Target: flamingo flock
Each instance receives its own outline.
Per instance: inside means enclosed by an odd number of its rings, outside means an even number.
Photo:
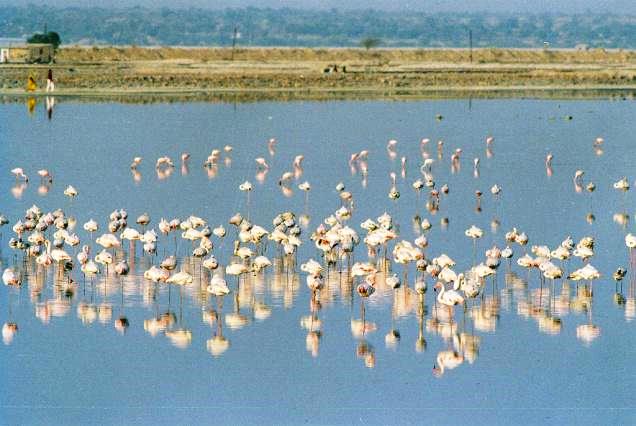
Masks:
[[[222,325],[239,330],[252,320],[240,311],[247,306],[254,318],[268,319],[272,309],[253,290],[272,279],[271,289],[299,282],[301,273],[309,291],[310,313],[299,321],[306,333],[307,350],[316,357],[323,330],[320,310],[338,294],[343,298],[359,298],[359,317],[351,319],[351,333],[358,342],[355,352],[368,368],[376,365],[375,350],[367,338],[379,328],[366,315],[376,299],[391,300],[391,327],[384,340],[387,347],[395,349],[401,338],[395,319],[415,315],[418,329],[416,351],[426,350],[424,332],[439,335],[447,347],[436,355],[433,373],[438,378],[465,362],[474,363],[482,340],[473,331],[491,332],[496,329],[499,313],[514,294],[519,315],[536,319],[540,331],[554,335],[562,332],[564,317],[571,311],[587,313],[587,322],[576,327],[575,336],[588,345],[601,335],[601,328],[592,321],[593,284],[603,276],[592,263],[598,247],[592,235],[567,236],[556,246],[533,241],[523,230],[514,227],[488,248],[479,242],[489,233],[473,224],[465,230],[471,262],[459,265],[449,254],[429,242],[430,218],[444,208],[451,185],[437,181],[436,171],[444,162],[444,141],[437,141],[437,159],[427,151],[431,139],[423,138],[419,144],[422,157],[410,186],[416,194],[415,238],[407,239],[395,216],[380,208],[376,217],[361,217],[356,208],[359,194],[341,182],[330,189],[336,208],[315,227],[309,227],[309,192],[317,189],[307,180],[293,184],[303,178],[305,155],[296,155],[290,167],[276,172],[265,157],[254,157],[256,182],[263,182],[269,172],[276,173],[278,186],[284,196],[292,196],[294,184],[304,195],[304,213],[281,211],[268,223],[255,224],[250,215],[250,194],[259,189],[246,179],[234,189],[245,197],[242,209],[226,219],[196,216],[155,218],[148,211],[131,218],[125,208],[116,208],[108,217],[76,219],[72,203],[83,194],[70,184],[63,191],[70,204],[68,208],[46,211],[35,205],[26,209],[23,216],[12,219],[0,215],[0,229],[12,227],[8,244],[13,264],[3,269],[2,279],[9,292],[18,291],[26,281],[37,306],[36,315],[45,322],[57,312],[68,312],[68,303],[99,283],[104,293],[119,288],[122,298],[114,327],[123,334],[132,325],[124,311],[125,286],[137,288],[151,299],[159,292],[179,291],[180,309],[184,297],[197,297],[203,309],[203,321],[215,328],[205,347],[214,356],[220,356],[231,346]],[[194,335],[170,309],[144,322],[143,327],[151,336],[162,334],[177,347],[187,348]],[[630,233],[624,236],[630,268],[618,267],[612,275],[616,285],[615,302],[636,316],[636,290],[631,282],[628,297],[623,296],[622,280],[632,272],[636,236]],[[409,164],[417,163],[401,155],[397,171],[390,171],[386,195],[392,209],[403,208],[399,186],[408,176]],[[76,308],[82,322],[110,321],[114,306],[104,301],[100,305],[82,300]],[[378,153],[367,149],[351,154],[347,163],[350,173],[361,176],[362,188],[368,187],[369,157]],[[222,163],[230,164],[234,147],[227,145],[212,152],[200,163],[210,177]],[[168,179],[176,165],[169,156],[160,156],[153,165],[159,179]],[[594,182],[585,182],[586,172],[578,169],[573,176],[574,192],[596,191]],[[46,287],[45,275],[52,274],[57,299],[43,303],[38,300]],[[460,172],[463,150],[455,147],[449,159],[452,173]],[[4,343],[10,343],[18,332],[17,323],[8,321],[2,329]],[[386,157],[397,162],[400,142],[392,138],[386,145]],[[496,206],[503,202],[504,190],[498,183],[488,189]],[[29,180],[22,167],[10,171],[23,191]],[[187,152],[179,154],[182,174],[188,174],[193,157]],[[129,166],[137,183],[144,159],[137,155]],[[489,192],[476,190],[474,211],[480,212]],[[46,169],[38,170],[42,185],[53,186],[53,173]],[[612,188],[624,194],[631,188],[625,176],[614,183]],[[495,137],[485,137],[487,160],[493,157]],[[234,310],[222,317],[224,298],[233,298]],[[270,157],[276,153],[277,139],[269,139],[265,146]],[[553,154],[545,156],[546,177],[552,176]],[[481,159],[473,158],[473,178],[480,179]],[[499,291],[499,276],[504,275],[505,287]],[[440,227],[448,226],[449,217],[440,219]],[[427,304],[426,296],[431,289],[436,293]],[[420,216],[421,206],[427,210],[429,218]],[[465,325],[467,319],[473,323],[470,334]],[[496,229],[500,223],[494,218],[490,228]],[[593,144],[600,147],[604,141],[598,137]],[[301,253],[300,246],[310,246]]]

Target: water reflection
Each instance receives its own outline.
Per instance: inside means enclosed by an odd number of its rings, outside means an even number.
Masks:
[[[55,97],[49,96],[48,95],[45,99],[46,104],[47,118],[49,120],[51,120],[53,116],[53,112],[55,105]]]
[[[326,319],[321,313],[326,309],[338,309],[336,303],[354,308],[355,269],[345,262],[327,268],[324,290],[304,297],[300,291],[301,273],[297,272],[297,261],[288,254],[273,258],[271,271],[241,273],[227,296],[211,294],[205,290],[215,271],[202,267],[204,259],[192,255],[179,258],[176,269],[192,274],[191,284],[178,285],[152,281],[143,277],[145,271],[158,261],[154,256],[128,257],[134,252],[118,247],[113,250],[114,263],[127,258],[131,266],[129,275],[119,277],[113,268],[99,276],[90,276],[54,265],[50,269],[36,263],[33,257],[14,258],[14,269],[22,278],[23,286],[6,287],[10,309],[2,330],[4,345],[14,344],[19,327],[11,318],[12,309],[23,308],[18,300],[23,288],[27,288],[34,315],[45,326],[74,312],[78,320],[85,326],[112,324],[123,336],[129,329],[140,327],[152,338],[162,336],[177,349],[189,349],[195,340],[195,330],[188,324],[193,312],[200,311],[199,322],[209,327],[213,333],[204,342],[205,349],[214,357],[220,357],[232,350],[230,340],[224,333],[226,329],[236,334],[256,323],[268,321],[277,309],[289,309],[300,300],[308,306],[308,312],[299,318],[300,327],[305,331],[305,347],[310,357],[319,357]],[[406,268],[402,279],[395,278],[390,261],[374,259],[377,265],[374,281],[376,295],[368,299],[372,320],[362,297],[350,321],[351,336],[355,342],[355,354],[367,368],[375,368],[379,356],[373,342],[375,333],[382,328],[376,321],[380,306],[387,306],[383,340],[387,349],[397,351],[403,338],[398,325],[412,321],[418,332],[412,348],[417,352],[426,351],[431,336],[437,336],[445,348],[435,355],[434,376],[441,377],[462,365],[477,363],[483,340],[496,331],[505,317],[503,311],[536,321],[537,332],[558,336],[567,329],[566,318],[573,315],[582,317],[584,322],[575,326],[575,335],[584,345],[590,345],[601,336],[601,328],[592,321],[594,295],[590,283],[576,284],[566,279],[547,282],[528,273],[525,279],[507,263],[503,288],[499,289],[497,276],[485,283],[483,291],[462,309],[456,318],[435,299],[427,301],[425,282],[415,274],[415,282],[409,282]],[[634,319],[635,280],[631,277],[624,305],[626,319]],[[149,309],[155,313],[139,324],[129,320],[129,312]]]
[[[311,166],[316,157],[305,158],[289,148],[289,141],[261,138],[259,156],[247,158],[229,145],[209,150],[200,158],[178,149],[147,166],[140,156],[123,165],[123,180],[115,180],[116,189],[128,183],[142,199],[158,187],[161,203],[171,203],[176,195],[169,188],[204,193],[218,185],[224,190],[214,198],[240,211],[226,225],[197,223],[196,217],[157,221],[144,213],[136,219],[140,231],[133,230],[123,209],[116,210],[107,223],[76,225],[82,211],[73,199],[65,200],[66,214],[51,213],[50,229],[37,229],[40,219],[49,213],[24,215],[11,240],[5,262],[23,283],[4,286],[8,309],[3,311],[3,342],[7,345],[21,344],[35,330],[25,325],[27,314],[37,319],[37,324],[54,334],[56,321],[68,320],[84,326],[89,334],[101,327],[126,342],[165,342],[171,351],[208,351],[210,361],[245,351],[245,336],[253,337],[264,330],[294,328],[293,341],[275,341],[283,349],[296,344],[305,358],[334,357],[334,346],[365,368],[385,367],[384,360],[414,352],[426,365],[427,372],[441,378],[469,370],[471,365],[496,358],[491,341],[515,327],[527,326],[534,333],[561,340],[576,336],[581,347],[595,346],[610,333],[599,313],[609,300],[629,322],[636,318],[636,280],[626,270],[617,281],[611,300],[593,286],[604,285],[574,273],[589,265],[589,247],[556,247],[545,255],[543,248],[528,243],[528,235],[552,239],[534,230],[503,235],[512,221],[510,195],[518,192],[512,182],[496,184],[491,162],[511,159],[511,152],[491,137],[474,150],[465,145],[466,153],[449,141],[416,138],[416,156],[406,156],[407,144],[393,139],[370,153],[358,146],[342,157],[343,181],[327,181],[325,169]],[[607,212],[599,201],[602,185],[590,167],[586,174],[568,170],[564,185],[544,199],[558,206],[550,213],[588,222],[591,236],[600,234],[599,222],[607,221],[619,233],[626,233],[631,222],[624,192],[619,205]],[[253,198],[259,189],[302,214],[278,218],[259,237],[254,217],[261,219],[270,197],[258,205]],[[552,154],[541,148],[532,177],[533,186],[546,187],[560,179],[563,162],[552,163]],[[43,202],[57,200],[67,182],[58,188],[58,170],[54,181],[41,176],[37,192]],[[440,281],[446,290],[463,291],[465,303],[448,309],[431,290]],[[30,201],[28,180],[19,175],[7,187],[15,198]],[[233,200],[224,193],[229,174],[241,176],[242,190]],[[70,259],[48,261],[46,257],[67,246]],[[310,257],[318,259],[319,274],[301,268]],[[362,216],[372,208],[392,212],[372,220]],[[458,256],[458,263],[432,254],[447,249]],[[560,191],[579,199],[568,199],[567,210],[559,210]],[[216,276],[226,284],[228,292],[209,289]],[[131,266],[128,275],[118,273],[115,265],[125,260]],[[562,274],[547,276],[541,267],[549,262]],[[51,119],[56,99],[46,98],[47,115]],[[110,245],[103,237],[93,238],[111,231],[118,241]],[[486,232],[472,225],[464,235],[463,223],[474,219]],[[379,208],[377,193],[392,200]],[[593,156],[602,153],[602,142],[595,142]],[[86,250],[72,236],[81,231]],[[190,279],[169,281],[181,273]],[[254,187],[246,179],[256,178]],[[584,209],[571,208],[578,202]],[[328,217],[320,216],[328,208]]]

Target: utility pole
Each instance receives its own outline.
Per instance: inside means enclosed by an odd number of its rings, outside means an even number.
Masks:
[[[472,31],[473,30],[469,29],[469,47],[470,63],[474,62],[473,61],[473,40]]]
[[[234,56],[236,43],[238,36],[238,28],[235,24],[233,32],[232,45],[231,59],[233,62]]]

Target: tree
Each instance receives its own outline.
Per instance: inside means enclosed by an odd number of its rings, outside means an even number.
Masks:
[[[32,36],[27,39],[27,43],[43,43],[52,44],[55,49],[57,49],[61,43],[61,38],[57,32],[50,31],[46,33],[36,33]]]
[[[376,47],[381,44],[381,40],[377,38],[366,37],[368,38],[364,38],[360,43],[360,46],[364,47],[367,50]]]

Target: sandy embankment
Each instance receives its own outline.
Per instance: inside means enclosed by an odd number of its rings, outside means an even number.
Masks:
[[[237,49],[232,56],[232,49],[212,48],[64,47],[59,51],[54,65],[0,64],[0,95],[25,95],[26,78],[32,74],[43,88],[48,67],[53,68],[58,87],[56,94],[78,96],[118,96],[151,94],[169,96],[232,93],[295,93],[296,97],[315,97],[325,93],[341,95],[365,93],[379,95],[399,93],[409,95],[445,92],[524,91],[555,90],[579,91],[586,90],[636,90],[636,51],[605,51],[485,49],[474,50],[472,63],[468,50],[382,49],[372,50],[350,49],[262,48]],[[338,66],[338,71],[324,72],[334,64]]]

